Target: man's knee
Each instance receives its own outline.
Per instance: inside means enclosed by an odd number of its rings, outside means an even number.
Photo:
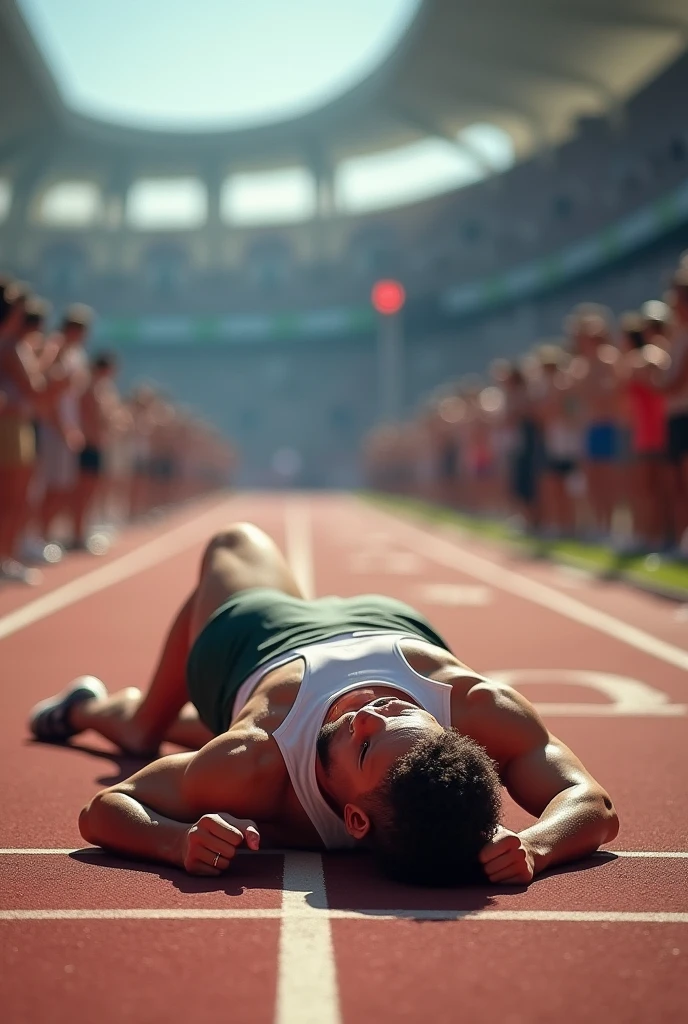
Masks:
[[[235,522],[228,525],[214,534],[206,547],[202,560],[201,569],[202,575],[209,567],[212,559],[216,552],[222,550],[234,552],[238,555],[245,555],[256,546],[265,547],[266,543],[271,543],[265,533],[253,524],[245,522]]]

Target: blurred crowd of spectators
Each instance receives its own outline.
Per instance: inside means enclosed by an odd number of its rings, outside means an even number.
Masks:
[[[108,351],[89,355],[85,349],[93,312],[84,305],[69,306],[55,330],[46,330],[50,308],[22,282],[0,277],[0,580],[39,584],[44,576],[37,565],[59,562],[66,551],[80,550],[103,554],[113,540],[113,526],[157,511],[228,484],[234,457],[231,446],[211,428],[152,386],[140,385],[127,397],[121,396],[116,385],[117,357]]]
[[[576,537],[609,543],[625,553],[662,552],[676,558],[688,558],[688,252],[682,258],[663,301],[653,300],[617,318],[605,307],[589,304],[576,307],[565,320],[563,338],[541,343],[516,361],[496,360],[489,368],[489,381],[467,376],[431,394],[412,421],[378,428],[367,439],[364,455],[368,484],[378,489],[417,496],[477,514],[512,518],[528,532],[548,538]]]

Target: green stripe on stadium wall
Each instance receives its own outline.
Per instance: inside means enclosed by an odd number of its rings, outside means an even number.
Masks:
[[[375,323],[374,312],[368,307],[341,307],[294,313],[271,315],[258,314],[213,316],[164,315],[126,318],[104,316],[98,319],[95,329],[96,338],[125,345],[167,346],[193,343],[213,345],[311,339],[363,333],[372,329]]]
[[[577,242],[543,259],[519,266],[496,278],[475,282],[468,282],[446,290],[440,297],[440,304],[445,311],[456,315],[476,313],[507,301],[522,299],[603,267],[622,256],[628,255],[659,238],[668,231],[688,221],[688,179],[673,192],[650,205],[643,207],[596,235]]]

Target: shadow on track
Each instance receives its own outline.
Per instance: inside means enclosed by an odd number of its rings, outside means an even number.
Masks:
[[[406,917],[416,920],[455,920],[476,911],[503,908],[500,897],[536,897],[541,886],[546,886],[549,879],[566,875],[578,875],[602,868],[620,859],[610,852],[601,852],[573,863],[556,867],[540,875],[529,885],[490,885],[487,881],[456,888],[439,888],[406,886],[383,878],[377,872],[371,858],[365,855],[357,855],[354,870],[350,854],[330,854],[322,858],[327,887],[329,909],[355,912],[375,916]],[[307,896],[307,902],[315,908],[319,906],[312,896]]]
[[[273,890],[282,891],[283,870],[282,857],[279,853],[241,856],[238,862],[222,876],[210,878],[188,875],[180,868],[128,860],[95,848],[85,848],[69,854],[70,859],[85,866],[118,870],[152,875],[164,882],[168,882],[180,892],[189,895],[212,893],[223,893],[230,897],[238,897],[251,890]],[[123,879],[124,887],[128,883]]]
[[[105,787],[114,785],[128,778],[146,765],[157,759],[157,756],[142,756],[130,754],[125,754],[115,749],[108,750],[82,742],[48,743],[30,738],[25,741],[27,745],[49,746],[53,749],[76,752],[111,762],[115,770],[113,774],[94,777],[94,785]],[[174,748],[175,752],[184,748]]]
[[[621,859],[612,851],[599,851],[585,858],[568,864],[559,865],[551,868],[540,875],[539,879],[545,879],[563,875],[568,875],[598,869],[615,862]]]

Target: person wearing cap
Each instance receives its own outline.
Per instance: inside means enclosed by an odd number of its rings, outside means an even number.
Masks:
[[[511,443],[509,459],[509,490],[513,511],[523,519],[526,529],[532,532],[538,527],[540,519],[540,473],[542,465],[541,432],[536,410],[532,360],[523,360],[509,368],[504,381],[505,419],[511,433]]]
[[[78,454],[78,479],[72,501],[74,542],[73,546],[81,550],[96,551],[89,536],[89,517],[96,506],[101,505],[101,512],[105,512],[101,500],[105,492],[107,446],[121,413],[119,396],[114,383],[117,366],[116,357],[112,353],[102,352],[91,361],[88,382],[80,397],[79,410],[80,422],[84,437],[84,446]],[[97,546],[102,549],[104,539],[100,537]]]
[[[541,369],[540,383],[536,405],[542,433],[543,454],[542,469],[542,510],[543,526],[549,535],[558,537],[572,536],[575,526],[575,510],[570,481],[580,465],[581,439],[573,392],[573,380],[568,371],[568,362],[566,353],[561,345],[550,343],[539,347],[536,353]]]
[[[666,399],[668,447],[672,500],[672,510],[675,538],[680,556],[688,556],[688,265],[681,265],[673,278],[668,300],[674,317],[669,349],[671,363],[663,379],[661,386]]]
[[[40,440],[42,454],[41,467],[44,490],[40,511],[40,517],[43,536],[50,540],[56,519],[61,516],[69,517],[72,522],[77,512],[77,488],[79,472],[79,455],[85,444],[80,415],[80,399],[89,382],[88,362],[84,348],[92,318],[92,310],[80,304],[69,307],[64,314],[60,330],[46,341],[46,360],[50,363],[47,375],[51,406],[42,425]],[[75,537],[70,543],[78,543]]]
[[[646,344],[647,335],[659,342],[664,335],[655,330],[656,323],[647,315],[658,313],[653,307],[663,303],[646,303],[639,313],[625,313],[620,319],[620,349],[619,374],[622,390],[622,397],[630,433],[629,502],[632,515],[635,546],[641,551],[658,551],[663,549],[670,535],[668,465],[666,456],[667,444],[667,430],[665,398],[659,388],[659,377],[670,361],[666,351],[656,343]]]
[[[9,281],[0,290],[0,429],[0,569],[0,579],[34,585],[42,582],[40,571],[26,567],[16,556],[27,519],[28,495],[36,459],[36,439],[34,421],[38,402],[46,386],[35,355],[25,336],[25,324],[27,293],[25,286]]]
[[[588,509],[591,519],[590,528],[593,535],[601,539],[610,539],[613,513],[618,502],[620,489],[619,465],[622,455],[619,426],[620,406],[620,393],[616,364],[620,355],[611,341],[609,316],[602,308],[585,306],[575,310],[568,322],[574,356],[570,370],[576,382],[575,393],[579,406],[582,430],[582,460]]]

